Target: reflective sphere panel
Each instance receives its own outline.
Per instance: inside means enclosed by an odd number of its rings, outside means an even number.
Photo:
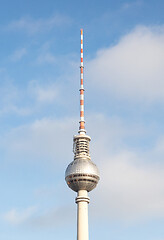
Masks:
[[[90,160],[84,159],[80,158],[82,159],[77,159],[70,163],[67,168],[66,170],[65,177],[67,183],[70,188],[75,191],[83,190],[87,190],[88,192],[94,189],[96,186],[99,180],[99,174],[97,166]]]

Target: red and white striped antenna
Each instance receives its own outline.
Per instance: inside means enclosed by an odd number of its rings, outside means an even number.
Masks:
[[[83,62],[83,29],[80,30],[81,36],[81,57],[80,72],[80,120],[79,124],[80,122],[79,133],[81,134],[85,134],[86,132],[85,127],[84,112],[84,93],[83,78],[83,71],[84,67]]]

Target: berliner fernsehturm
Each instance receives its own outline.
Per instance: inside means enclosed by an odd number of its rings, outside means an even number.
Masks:
[[[77,204],[77,240],[89,240],[88,221],[88,205],[90,200],[87,193],[95,188],[99,180],[99,172],[97,167],[91,160],[89,149],[89,143],[92,139],[87,135],[86,135],[84,115],[84,97],[83,74],[83,68],[84,70],[83,61],[83,31],[81,28],[81,54],[80,77],[80,125],[79,129],[78,134],[73,137],[73,145],[74,159],[68,166],[65,173],[65,179],[68,185],[73,191],[77,192],[77,196],[75,200]]]

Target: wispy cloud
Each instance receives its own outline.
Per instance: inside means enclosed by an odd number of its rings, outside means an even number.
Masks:
[[[17,31],[24,31],[29,34],[34,34],[43,32],[48,31],[56,27],[61,27],[61,26],[70,24],[71,20],[71,18],[70,17],[58,14],[46,19],[41,18],[39,19],[34,19],[31,17],[23,17],[18,20],[15,20],[8,24],[9,25],[5,28],[8,30]]]
[[[68,225],[72,223],[73,222],[69,220],[72,219],[73,219],[75,215],[75,208],[71,207],[73,206],[68,206],[64,205],[64,206],[61,205],[56,208],[50,209],[43,213],[42,211],[38,216],[33,217],[29,223],[33,228],[48,228],[52,227],[55,228],[59,226],[63,226],[63,224],[67,224]]]
[[[95,79],[91,86],[97,87],[103,89],[106,93],[111,94],[117,97],[117,98],[132,99],[135,101],[141,101],[150,102],[155,101],[164,102],[164,83],[163,79],[164,71],[164,64],[163,66],[164,58],[164,26],[151,27],[139,26],[130,33],[126,35],[121,39],[117,45],[102,50],[98,52],[96,58],[88,63],[88,67],[89,71],[86,73],[89,75],[89,79]]]
[[[10,56],[11,61],[17,62],[18,61],[22,59],[27,53],[27,52],[26,48],[22,48],[17,50]]]
[[[71,139],[73,130],[72,123],[75,119],[52,119],[44,118],[46,119],[37,120],[30,124],[24,125],[14,129],[4,137],[1,140],[1,147],[3,146],[6,152],[7,158],[10,159],[10,154],[12,155],[12,159],[17,161],[22,161],[22,156],[26,155],[27,159],[31,159],[35,160],[40,159],[39,161],[45,161],[53,162],[56,166],[64,163],[58,159],[66,160],[69,154],[71,159],[71,153],[69,150],[68,153],[66,147],[64,152],[62,147],[68,145],[68,149],[72,147],[72,143],[68,140],[69,136]],[[61,140],[63,142],[61,145]]]
[[[57,64],[57,59],[51,51],[50,49],[51,45],[50,42],[45,42],[40,48],[38,52],[39,52],[37,59],[36,58],[36,63],[39,64],[44,64],[48,63],[49,64],[53,64],[53,66],[56,62]]]
[[[122,6],[122,10],[132,10],[132,8],[142,6],[143,2],[142,0],[136,0],[138,1],[134,1],[128,2],[130,1],[125,2]]]
[[[34,98],[36,102],[36,103],[40,103],[43,104],[43,103],[47,104],[54,103],[55,101],[56,99],[56,102],[60,94],[60,87],[56,84],[52,83],[50,84],[43,84],[45,85],[40,84],[35,81],[31,81],[29,84],[28,91],[31,96],[32,94]]]
[[[0,93],[0,114],[1,116],[7,114],[12,114],[25,115],[23,116],[28,115],[32,113],[32,109],[31,108],[26,106],[22,106],[22,99],[25,94],[22,89],[20,89],[16,86],[14,85],[12,80],[8,75],[8,74],[4,69],[1,74],[1,80],[4,80],[1,82]]]
[[[36,211],[36,207],[28,207],[28,208],[21,210],[15,209],[15,208],[11,210],[4,214],[4,216],[3,216],[5,221],[13,225],[19,225],[24,223],[30,219]]]
[[[57,97],[58,94],[57,87],[54,86],[52,87],[53,86],[49,87],[50,86],[43,88],[44,87],[40,87],[36,88],[36,95],[37,101],[42,102],[46,102],[50,103],[54,102],[54,101]]]
[[[43,53],[38,56],[36,62],[37,60],[37,63],[41,64],[46,63],[53,64],[57,62],[56,58],[55,57],[52,53],[48,52],[45,52]]]
[[[3,68],[1,72],[0,70],[1,81],[0,92],[0,116],[4,116],[8,114],[17,114],[15,115],[25,116],[33,114],[36,111],[41,111],[40,108],[41,104],[42,106],[42,111],[45,106],[45,105],[60,104],[60,99],[59,101],[61,88],[60,84],[54,84],[52,81],[47,83],[41,84],[38,79],[38,81],[33,81],[35,80],[30,81],[26,88],[24,88],[13,83],[12,79],[9,77],[7,71]]]
[[[37,207],[30,207],[23,209],[18,209],[14,208],[9,211],[3,215],[3,217],[4,221],[11,225],[16,226],[24,225],[33,229],[44,228],[48,228],[52,227],[55,228],[64,224],[62,223],[67,223],[68,225],[72,223],[72,221],[69,221],[71,217],[73,219],[75,215],[75,211],[76,211],[74,207],[64,205],[57,206],[59,207],[48,209],[46,210],[42,208],[38,209]]]

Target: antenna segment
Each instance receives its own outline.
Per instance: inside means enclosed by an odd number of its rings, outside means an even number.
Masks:
[[[83,68],[84,70],[83,61],[83,29],[80,30],[81,34],[81,58],[80,73],[80,120],[79,124],[80,122],[79,133],[81,134],[85,134],[86,132],[85,127],[84,112],[84,93],[83,78]]]

